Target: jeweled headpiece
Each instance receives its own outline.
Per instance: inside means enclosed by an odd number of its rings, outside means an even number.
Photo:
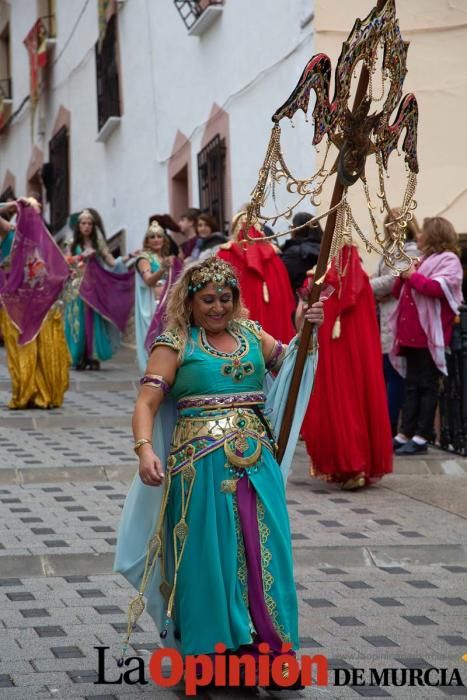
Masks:
[[[154,220],[155,221],[152,221],[148,229],[148,234],[150,233],[162,235],[166,235],[166,231],[162,228],[158,222]]]
[[[199,267],[195,268],[191,276],[188,288],[189,292],[193,294],[212,282],[220,293],[225,287],[229,287],[233,288],[237,287],[238,282],[233,269],[229,264],[214,256],[212,256]]]
[[[83,209],[80,213],[78,217],[78,221],[80,221],[85,218],[91,218],[94,223],[94,217],[89,209]]]

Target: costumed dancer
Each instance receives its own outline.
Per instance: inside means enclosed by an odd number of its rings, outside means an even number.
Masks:
[[[216,255],[231,264],[236,271],[242,291],[243,300],[251,319],[259,322],[265,331],[287,344],[295,333],[293,322],[293,316],[295,309],[295,301],[286,267],[278,254],[278,249],[269,242],[251,244],[247,241],[244,230],[245,212],[241,211],[232,220],[231,240],[222,246]],[[249,236],[256,239],[265,238],[264,234],[254,227],[250,227]]]
[[[406,376],[406,395],[402,410],[400,431],[393,440],[396,455],[413,455],[427,452],[427,443],[434,438],[434,422],[439,393],[439,385],[442,374],[447,375],[446,353],[451,343],[454,321],[462,301],[463,270],[459,257],[458,235],[451,223],[442,217],[424,219],[422,230],[417,235],[417,243],[422,258],[412,261],[411,267],[396,280],[392,293],[399,301],[390,319],[395,344],[391,350],[391,359],[395,364],[398,358],[404,360],[403,366],[396,364]]]
[[[111,254],[104,237],[89,209],[84,209],[79,215],[72,242],[70,264],[73,270],[74,278],[69,288],[65,312],[65,329],[67,342],[71,353],[73,365],[79,370],[91,369],[96,370],[100,369],[100,362],[110,359],[118,348],[133,305],[134,293],[134,271],[126,270],[125,261],[131,256],[116,258]]]
[[[382,351],[383,355],[383,367],[386,386],[391,426],[393,436],[397,435],[401,409],[403,404],[405,391],[405,379],[393,365],[390,358],[390,354],[394,341],[393,331],[389,321],[397,303],[392,293],[396,278],[382,256],[376,274],[369,280],[377,303]],[[416,239],[419,228],[414,216],[407,224],[406,231],[406,240],[404,244],[404,253],[411,257],[416,258],[421,254],[417,247]],[[402,210],[394,207],[384,221],[384,225],[390,233],[398,231],[396,220],[402,216]],[[400,366],[400,360],[395,365]]]
[[[367,275],[361,265],[357,248],[346,243],[337,254],[325,278],[324,284],[335,289],[325,303],[325,320],[318,334],[320,353],[313,392],[302,427],[302,435],[311,460],[310,475],[340,483],[344,489],[360,488],[392,471],[392,440],[381,357],[381,349],[374,297]],[[299,319],[301,311],[299,306],[297,314]]]
[[[140,592],[130,605],[129,620],[136,621],[144,608],[143,597],[166,645],[178,648],[182,654],[213,654],[217,643],[224,643],[228,651],[255,654],[259,641],[267,642],[274,657],[286,640],[298,648],[297,600],[293,572],[291,541],[284,482],[296,444],[299,428],[311,389],[315,355],[309,355],[291,435],[281,466],[275,460],[275,437],[280,427],[284,402],[296,354],[295,340],[288,349],[260,328],[259,324],[244,317],[239,286],[233,267],[215,257],[186,269],[171,290],[166,331],[155,341],[135,407],[133,427],[139,467],[124,506],[117,543],[116,566]],[[266,367],[276,371],[283,365],[266,400],[263,390]],[[322,305],[320,301],[307,311],[307,319],[314,323],[322,322]]]
[[[168,295],[168,290],[182,267],[182,263],[176,259],[178,252],[178,247],[169,235],[155,219],[150,224],[143,241],[143,250],[136,258],[135,295],[135,327],[138,365],[142,373],[147,365],[148,353],[145,347],[147,334],[156,310],[162,301],[163,305]]]
[[[62,312],[62,303],[59,299],[69,272],[66,260],[52,237],[45,227],[39,214],[40,207],[36,201],[30,199],[18,201],[18,218],[10,257],[3,261],[4,280],[0,295],[3,306],[0,310],[0,323],[7,353],[7,360],[12,386],[12,397],[8,405],[12,409],[37,408],[53,408],[61,406],[69,381],[70,355],[65,341]]]

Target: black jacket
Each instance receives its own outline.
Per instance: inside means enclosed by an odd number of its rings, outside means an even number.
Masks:
[[[287,240],[282,248],[282,259],[287,269],[292,287],[295,293],[302,285],[306,277],[307,271],[314,267],[317,263],[320,247],[320,243],[308,238],[292,238]]]

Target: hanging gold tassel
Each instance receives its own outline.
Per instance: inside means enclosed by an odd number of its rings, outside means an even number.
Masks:
[[[263,281],[262,290],[263,288],[263,298],[265,303],[269,303],[270,299],[269,295],[269,291],[267,285],[265,281]]]
[[[341,332],[341,326],[340,315],[337,317],[332,330],[332,338],[333,340],[338,339],[340,338]]]

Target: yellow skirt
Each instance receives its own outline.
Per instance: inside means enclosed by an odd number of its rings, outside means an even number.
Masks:
[[[18,345],[18,332],[4,309],[0,309],[0,324],[7,354],[7,360],[12,386],[12,397],[8,405],[9,409],[21,409],[29,407],[46,408],[52,408],[62,406],[64,395],[69,385],[69,369],[71,360],[64,334],[62,315],[59,309],[52,309],[43,324],[40,332],[34,340],[23,346]]]

